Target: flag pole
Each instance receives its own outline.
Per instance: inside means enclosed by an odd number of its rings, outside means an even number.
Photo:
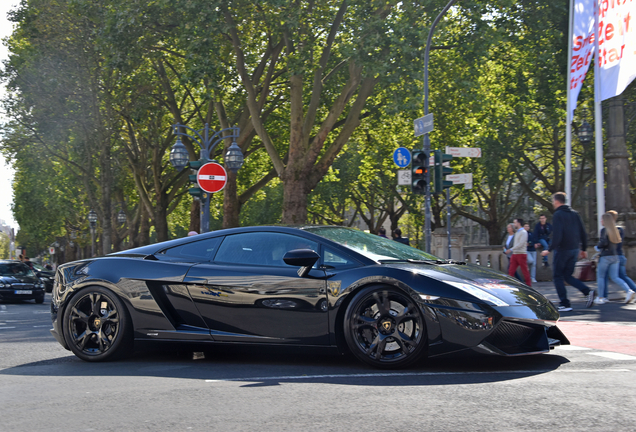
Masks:
[[[573,110],[571,108],[571,72],[573,36],[574,6],[574,0],[570,0],[569,13],[568,47],[568,56],[567,83],[566,87],[567,91],[566,108],[566,136],[565,159],[565,189],[567,204],[572,204],[572,165],[571,161],[572,157],[572,132],[571,127],[573,114]]]
[[[603,144],[602,114],[600,76],[601,77],[599,55],[599,44],[598,37],[595,37],[594,74],[594,100],[595,132],[595,154],[596,176],[597,212],[597,232],[600,236],[600,231],[602,226],[601,221],[602,216],[605,212],[604,173]],[[598,14],[598,3],[595,7],[594,22],[595,36],[598,28],[599,12]]]

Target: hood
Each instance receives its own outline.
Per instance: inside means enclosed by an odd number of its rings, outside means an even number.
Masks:
[[[24,275],[26,276],[0,276],[0,281],[4,283],[12,284],[17,283],[29,283],[34,284],[39,282],[39,278],[32,276],[28,276]]]
[[[549,302],[542,294],[514,278],[493,269],[472,264],[464,265],[453,264],[439,265],[395,263],[385,265],[406,270],[441,281],[450,281],[471,284],[497,297],[512,306],[519,305],[535,305],[544,304]]]

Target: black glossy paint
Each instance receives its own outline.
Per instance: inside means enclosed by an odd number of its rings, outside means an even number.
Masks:
[[[32,272],[32,276],[27,274],[5,275],[0,274],[0,301],[9,301],[34,300],[38,303],[42,303],[45,295],[45,284]],[[24,264],[18,261],[12,260],[0,260],[0,265],[13,266],[19,266],[28,272],[28,267]]]
[[[488,354],[509,355],[548,351],[556,333],[562,343],[568,343],[559,331],[550,331],[560,317],[553,305],[538,292],[501,273],[486,268],[470,265],[417,263],[381,264],[329,240],[298,228],[284,227],[248,227],[220,231],[137,248],[96,259],[69,263],[58,268],[52,303],[53,334],[62,345],[66,345],[61,335],[60,318],[70,297],[87,287],[97,285],[110,290],[124,302],[133,323],[136,340],[169,340],[217,343],[256,343],[337,346],[343,351],[342,335],[344,311],[356,291],[369,286],[391,286],[399,289],[416,301],[424,315],[429,357],[464,350],[472,350]],[[223,263],[224,258],[215,256],[227,235],[260,232],[287,234],[316,245],[321,257],[307,275],[299,276],[298,267],[278,263],[274,265],[247,265]],[[507,302],[510,306],[495,306],[444,282],[469,282]],[[325,250],[339,253],[351,263],[344,268],[322,267]],[[510,353],[495,346],[508,335],[505,331],[523,335],[519,350],[504,346]]]

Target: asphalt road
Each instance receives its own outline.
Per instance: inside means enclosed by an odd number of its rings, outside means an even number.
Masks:
[[[630,343],[636,339],[636,311],[636,306],[617,302],[584,310],[581,301],[574,299],[575,311],[560,324],[574,345],[556,348],[551,354],[507,359],[492,357],[429,360],[426,364],[405,371],[380,371],[366,367],[351,358],[317,352],[303,353],[286,350],[240,349],[207,351],[203,359],[193,359],[193,352],[174,348],[145,349],[126,361],[92,364],[81,361],[65,350],[50,336],[49,295],[43,305],[27,303],[0,305],[0,431],[321,431],[534,431],[547,428],[569,431],[633,431],[636,427],[636,351]],[[621,321],[608,321],[611,314],[621,317]]]

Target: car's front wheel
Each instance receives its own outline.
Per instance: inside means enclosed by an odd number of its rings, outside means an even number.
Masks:
[[[73,296],[65,310],[63,318],[63,334],[68,345],[75,355],[85,361],[104,361],[119,358],[130,352],[132,345],[132,324],[122,301],[112,292],[102,287],[86,287]]]
[[[401,291],[387,286],[376,286],[366,288],[357,293],[345,312],[344,332],[348,347],[357,358],[373,366],[380,368],[403,368],[411,365],[421,359],[426,353],[427,340],[423,315],[416,302]]]

